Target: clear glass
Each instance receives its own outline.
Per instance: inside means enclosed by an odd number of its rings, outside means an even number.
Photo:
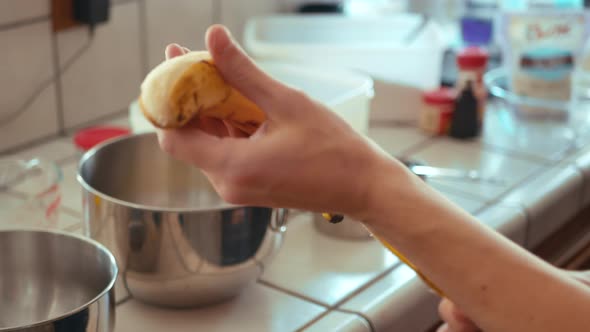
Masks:
[[[484,77],[485,83],[490,92],[499,102],[510,118],[512,129],[518,139],[513,143],[527,145],[533,140],[546,141],[547,139],[558,140],[567,146],[567,152],[572,152],[581,148],[590,137],[588,133],[590,126],[590,76],[581,77],[576,72],[572,78],[572,98],[567,101],[534,98],[518,95],[511,91],[508,83],[509,79],[507,72],[503,67],[489,71]],[[584,82],[588,84],[579,84]]]
[[[0,159],[0,228],[5,229],[35,228],[48,229],[57,229],[59,220],[62,195],[61,194],[61,185],[64,176],[59,166],[55,163],[37,159],[26,160],[12,159]]]

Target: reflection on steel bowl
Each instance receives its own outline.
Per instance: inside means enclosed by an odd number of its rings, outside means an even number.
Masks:
[[[117,266],[113,255],[101,244],[83,237],[59,232],[28,229],[0,231],[0,298],[0,331],[23,332],[113,332],[115,320],[115,305],[113,288],[117,275]]]
[[[83,187],[85,233],[104,244],[115,254],[121,273],[119,289],[124,289],[132,296],[147,303],[172,307],[190,307],[218,302],[233,297],[258,278],[265,264],[269,262],[280,247],[287,217],[287,210],[262,207],[237,206],[226,203],[219,197],[203,173],[194,167],[173,159],[160,150],[155,133],[143,133],[110,140],[87,152],[80,162],[78,178]]]

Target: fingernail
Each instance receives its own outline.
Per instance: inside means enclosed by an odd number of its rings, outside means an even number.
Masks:
[[[172,43],[167,46],[165,50],[165,55],[166,59],[169,59],[172,55],[172,49],[176,47],[177,48],[181,47],[178,44],[174,43]]]
[[[220,29],[222,33],[219,33],[213,41],[213,47],[223,52],[229,47],[231,46],[233,42],[231,34],[229,30],[224,26],[219,26],[219,30]]]

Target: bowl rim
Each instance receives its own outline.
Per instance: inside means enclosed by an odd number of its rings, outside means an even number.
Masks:
[[[98,301],[112,290],[118,277],[119,269],[114,256],[108,248],[97,241],[85,236],[60,230],[50,230],[31,228],[8,228],[0,230],[0,233],[44,233],[56,236],[68,237],[77,240],[94,247],[104,254],[107,258],[110,264],[109,265],[112,272],[112,276],[110,281],[102,291],[90,300],[74,309],[59,315],[37,322],[26,325],[16,326],[0,327],[0,332],[16,331],[20,329],[26,329],[40,326],[64,319],[82,311]]]
[[[568,112],[571,104],[569,101],[564,101],[549,99],[544,99],[524,96],[513,92],[509,87],[507,88],[500,85],[498,81],[502,79],[510,79],[507,68],[503,67],[499,67],[490,70],[485,73],[483,79],[485,85],[493,96],[516,106],[538,107],[540,108],[563,112]]]
[[[103,200],[129,208],[146,211],[153,212],[180,213],[192,213],[213,211],[228,210],[250,207],[254,206],[233,204],[226,202],[208,207],[169,207],[153,205],[148,205],[126,201],[106,194],[96,189],[85,180],[82,175],[82,169],[85,163],[97,154],[102,149],[110,145],[115,144],[121,141],[127,140],[143,136],[156,136],[156,132],[144,132],[140,133],[134,133],[127,135],[109,139],[98,144],[84,154],[78,163],[76,179],[82,188]],[[259,206],[262,208],[274,209],[273,207]]]

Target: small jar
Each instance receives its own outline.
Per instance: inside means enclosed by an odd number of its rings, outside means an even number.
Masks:
[[[484,116],[487,99],[487,91],[483,79],[487,66],[489,58],[488,52],[484,49],[480,47],[472,46],[461,50],[457,55],[456,59],[458,70],[457,80],[455,85],[456,91],[463,91],[466,87],[467,82],[470,81],[473,83],[473,88],[474,94],[478,102],[478,111],[480,126]]]
[[[420,128],[427,133],[433,135],[446,135],[449,129],[455,104],[456,95],[453,89],[445,87],[443,87],[436,90],[424,92],[422,100],[423,100],[420,118]]]

